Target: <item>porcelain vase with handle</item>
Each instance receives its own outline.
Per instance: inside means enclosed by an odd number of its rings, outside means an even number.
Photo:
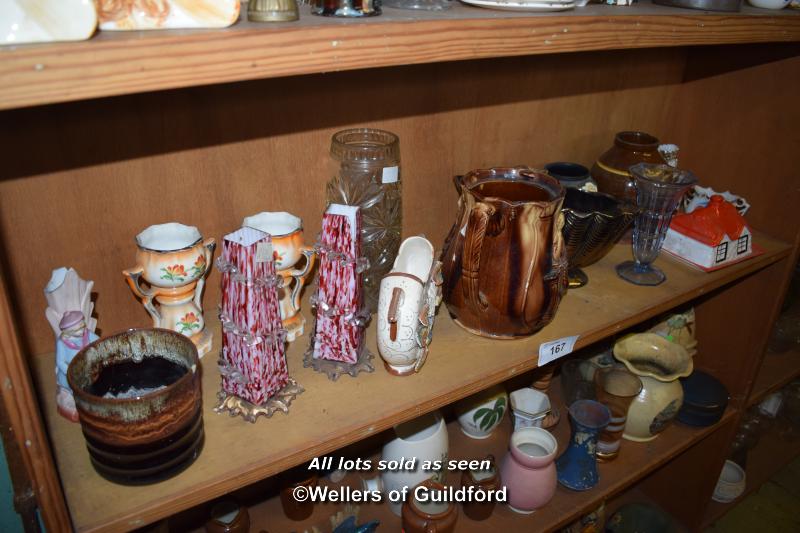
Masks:
[[[196,227],[175,223],[167,223],[148,227],[135,237],[138,248],[136,256],[137,265],[122,272],[135,295],[141,299],[145,308],[153,319],[153,326],[175,331],[189,337],[197,347],[199,355],[203,355],[211,349],[212,334],[205,326],[201,301],[206,275],[209,270],[216,243],[212,237],[204,240]],[[142,285],[143,280],[148,286]]]
[[[301,292],[307,281],[316,259],[316,253],[313,248],[304,244],[302,219],[292,214],[285,212],[264,212],[244,218],[242,226],[254,228],[269,234],[272,239],[273,252],[277,274],[284,278],[283,287],[279,289],[280,311],[283,326],[287,331],[287,339],[290,343],[303,333],[306,319],[300,312],[301,304]],[[304,264],[298,268],[301,258],[305,258]]]

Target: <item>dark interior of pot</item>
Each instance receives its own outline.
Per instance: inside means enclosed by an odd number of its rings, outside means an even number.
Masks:
[[[572,210],[578,213],[588,214],[589,213],[602,213],[611,216],[617,216],[622,214],[620,202],[616,199],[608,194],[587,192],[576,189],[567,189],[565,198],[563,208]]]
[[[497,198],[510,203],[545,202],[550,202],[563,195],[564,189],[556,179],[546,173],[526,168],[506,168],[483,169],[470,172],[461,179],[464,186],[481,198]]]
[[[77,354],[68,368],[68,380],[73,390],[80,421],[92,464],[99,473],[111,481],[126,484],[144,484],[166,479],[186,468],[199,454],[204,439],[198,358],[195,346],[187,337],[171,331],[158,329],[142,329],[128,331],[96,341]]]

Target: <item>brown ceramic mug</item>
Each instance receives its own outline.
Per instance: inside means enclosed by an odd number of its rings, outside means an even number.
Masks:
[[[281,483],[280,498],[282,507],[285,515],[290,519],[296,521],[301,521],[307,519],[312,515],[314,508],[314,504],[310,498],[301,501],[294,498],[294,489],[301,486],[309,489],[316,486],[318,481],[318,477],[317,473],[307,468],[307,466],[300,466],[281,474]]]
[[[411,492],[402,507],[402,527],[404,533],[453,533],[458,516],[458,509],[454,502],[419,501],[416,497],[418,488],[421,494],[429,494],[436,491],[445,491],[446,487],[429,478],[416,486]]]
[[[491,467],[487,470],[465,470],[462,475],[462,487],[474,486],[477,491],[485,492],[498,490],[502,487],[499,471],[496,466],[494,455],[488,454],[485,459],[489,461]],[[495,506],[495,500],[487,498],[487,501],[481,502],[477,501],[477,497],[465,502],[461,505],[465,515],[471,519],[477,521],[485,520],[491,516]]]

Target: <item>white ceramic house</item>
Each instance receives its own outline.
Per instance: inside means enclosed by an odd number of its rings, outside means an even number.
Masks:
[[[688,214],[680,214],[673,217],[662,248],[672,254],[701,267],[706,270],[712,270],[743,259],[753,254],[752,234],[746,222],[733,205],[727,202],[720,195],[714,195],[707,206],[699,208]]]

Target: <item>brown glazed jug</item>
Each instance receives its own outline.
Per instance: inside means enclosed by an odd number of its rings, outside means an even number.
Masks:
[[[561,208],[565,193],[558,181],[545,173],[528,168],[493,168],[473,171],[454,179],[460,195],[458,216],[445,242],[441,258],[444,278],[443,297],[450,312],[460,326],[477,335],[495,338],[513,338],[531,335],[550,322],[567,287],[567,262],[561,229],[564,221]]]
[[[591,176],[597,183],[599,192],[609,194],[622,201],[636,204],[636,193],[633,183],[633,179],[628,170],[632,166],[641,162],[661,164],[666,163],[658,150],[659,139],[647,133],[638,131],[625,131],[616,133],[613,145],[597,159],[591,170]]]
[[[453,533],[458,517],[458,508],[456,502],[440,501],[442,497],[434,497],[433,493],[446,494],[446,487],[432,480],[428,479],[419,484],[411,491],[402,506],[402,533]],[[424,495],[421,501],[417,499],[417,494]]]

